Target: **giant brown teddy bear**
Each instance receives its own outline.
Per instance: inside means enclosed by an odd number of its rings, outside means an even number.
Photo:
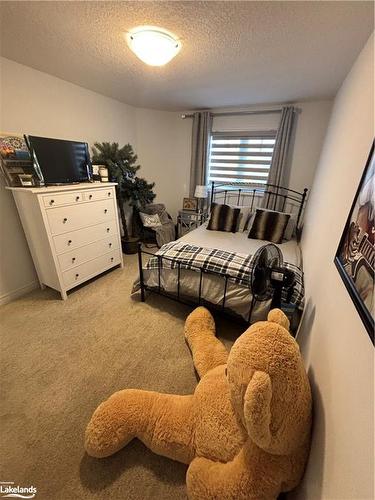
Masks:
[[[256,323],[237,339],[229,354],[215,335],[215,324],[211,315],[204,307],[199,307],[186,319],[185,336],[191,350],[195,367],[201,379],[193,395],[182,396],[130,389],[117,392],[99,406],[92,416],[86,431],[85,446],[89,455],[100,458],[110,456],[135,438],[139,439],[154,452],[189,465],[187,473],[187,487],[189,498],[203,500],[215,499],[219,500],[236,499],[267,500],[276,498],[280,492],[288,491],[296,487],[302,476],[309,449],[311,414],[311,399],[310,388],[297,343],[288,332],[289,321],[278,308],[268,313],[268,320]]]

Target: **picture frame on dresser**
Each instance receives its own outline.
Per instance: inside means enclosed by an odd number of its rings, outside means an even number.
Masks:
[[[352,300],[361,318],[371,340],[374,345],[374,272],[375,250],[374,243],[375,231],[374,222],[375,204],[374,200],[375,182],[375,160],[373,143],[353,202],[351,206],[334,260],[335,265]]]

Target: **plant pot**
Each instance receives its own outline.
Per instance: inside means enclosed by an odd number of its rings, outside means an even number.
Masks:
[[[133,254],[137,253],[138,249],[138,244],[141,238],[131,237],[127,239],[121,238],[122,249],[123,253],[128,254]]]

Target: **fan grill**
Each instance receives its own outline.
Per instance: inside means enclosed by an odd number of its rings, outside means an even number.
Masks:
[[[271,272],[274,267],[283,267],[283,258],[281,250],[274,244],[270,243],[258,249],[256,253],[254,254],[251,278],[251,286],[254,301],[265,301],[270,299],[273,297],[274,289],[271,282]]]

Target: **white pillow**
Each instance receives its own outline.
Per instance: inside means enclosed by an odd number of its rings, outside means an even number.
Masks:
[[[140,216],[144,227],[151,227],[149,228],[161,227],[162,225],[160,218],[158,214],[155,214],[151,215],[140,212]]]
[[[287,225],[284,232],[283,239],[287,241],[291,240],[295,234],[296,226],[296,217],[294,214],[290,214],[283,212],[260,207],[256,207],[264,211],[273,212],[278,212],[278,213],[290,215]],[[253,224],[255,216],[256,210],[255,212],[251,214],[251,217],[249,221],[247,229],[249,229],[250,230]]]
[[[291,240],[294,235],[295,235],[296,225],[296,219],[294,215],[291,215],[290,217],[287,225],[284,232],[284,239],[287,241]]]
[[[247,224],[251,215],[252,215],[252,210],[251,206],[230,205],[232,209],[233,208],[239,208],[240,210],[240,214],[239,218],[237,231],[239,232],[243,232],[247,228]]]

